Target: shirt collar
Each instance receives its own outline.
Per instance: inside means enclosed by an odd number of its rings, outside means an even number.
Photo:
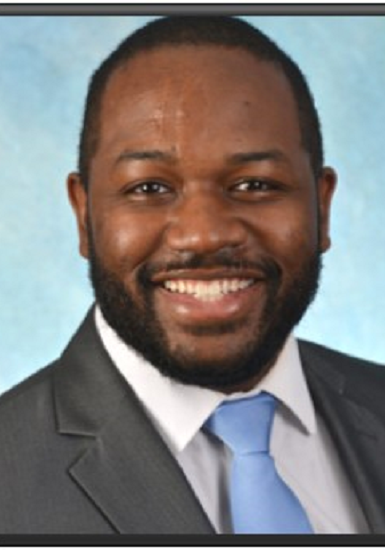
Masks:
[[[316,425],[314,408],[302,369],[297,343],[293,336],[289,337],[275,363],[265,377],[254,389],[247,393],[237,393],[227,396],[220,392],[195,386],[185,385],[163,375],[123,342],[105,320],[98,306],[95,312],[95,323],[103,344],[115,365],[134,391],[170,449],[175,454],[181,452],[200,429],[210,415],[224,400],[250,396],[265,391],[271,393],[293,413],[307,432],[313,434],[316,430]]]

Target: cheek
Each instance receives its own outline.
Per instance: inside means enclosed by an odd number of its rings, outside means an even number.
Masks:
[[[293,202],[293,204],[286,204],[284,208],[272,208],[270,212],[266,212],[264,216],[259,219],[259,231],[263,238],[267,251],[283,268],[295,270],[299,264],[305,260],[317,250],[319,241],[318,228],[318,219],[316,206],[311,203],[306,207],[306,205]]]
[[[104,216],[100,218],[93,228],[96,251],[99,257],[107,269],[121,276],[128,276],[145,262],[149,260],[157,248],[162,229],[159,223],[151,223],[151,220],[145,220],[132,215],[122,214],[115,212]]]
[[[317,246],[318,240],[318,231],[316,221],[315,219],[309,220],[306,217],[301,219],[298,215],[292,219],[286,219],[283,223],[281,222],[276,233],[276,246],[284,253],[285,249],[288,251],[288,255],[297,254],[301,255],[312,252]]]

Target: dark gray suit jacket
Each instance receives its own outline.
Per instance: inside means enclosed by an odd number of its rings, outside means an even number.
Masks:
[[[132,391],[112,364],[100,341],[91,312],[59,360],[0,397],[0,534],[214,534],[213,529],[182,472],[144,412]],[[385,369],[309,343],[301,342],[300,350],[306,374],[317,408],[327,424],[373,533],[385,533]]]

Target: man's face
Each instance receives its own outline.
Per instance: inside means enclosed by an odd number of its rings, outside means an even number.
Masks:
[[[69,193],[78,219],[81,253],[90,260],[90,271],[97,299],[107,320],[123,339],[164,372],[185,382],[226,390],[246,389],[265,373],[281,348],[288,334],[301,317],[316,291],[321,253],[329,247],[328,226],[329,208],[335,182],[333,171],[327,170],[315,181],[308,154],[302,144],[296,105],[289,84],[279,69],[240,50],[214,47],[177,47],[140,54],[111,77],[103,98],[99,144],[91,163],[88,197],[75,174],[69,176]]]

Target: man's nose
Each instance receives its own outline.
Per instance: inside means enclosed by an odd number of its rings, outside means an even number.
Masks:
[[[224,248],[239,248],[246,244],[248,237],[248,230],[247,223],[239,216],[231,202],[224,197],[219,197],[209,193],[202,193],[188,198],[183,198],[178,205],[175,205],[170,215],[167,230],[166,241],[169,248],[176,252],[193,252],[197,254],[213,253]]]

